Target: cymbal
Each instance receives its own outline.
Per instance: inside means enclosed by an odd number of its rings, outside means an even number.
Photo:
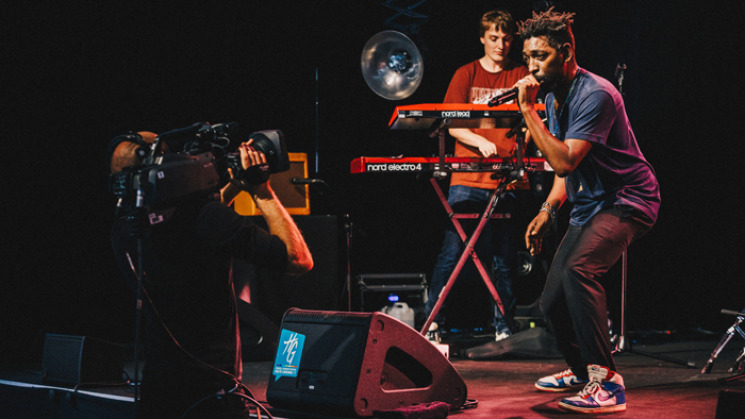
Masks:
[[[423,62],[421,54],[415,44],[405,35],[397,31],[387,30],[377,34],[368,40],[363,49],[361,59],[361,66],[364,79],[373,92],[386,99],[393,100],[405,99],[413,94],[420,84],[423,76]]]

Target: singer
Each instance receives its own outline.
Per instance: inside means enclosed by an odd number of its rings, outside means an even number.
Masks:
[[[539,303],[569,367],[566,371],[540,378],[535,384],[536,389],[553,392],[582,388],[577,396],[562,399],[559,408],[591,414],[626,411],[625,386],[622,376],[616,372],[610,344],[605,289],[606,274],[632,242],[647,232],[656,221],[660,205],[659,186],[653,169],[642,154],[627,117],[622,96],[609,81],[577,66],[573,29],[574,13],[556,13],[550,9],[520,24],[520,34],[524,39],[523,55],[531,73],[515,85],[519,89],[518,104],[535,143],[554,169],[557,177],[543,207],[527,228],[524,241],[533,255],[540,252],[542,238],[554,220],[556,209],[567,200],[572,204],[569,227],[555,254]],[[535,108],[537,93],[541,86],[550,92],[545,98],[548,127],[544,125]]]
[[[444,99],[444,103],[463,103],[486,104],[493,98],[507,91],[521,78],[528,74],[527,68],[511,60],[508,55],[517,29],[514,19],[507,11],[493,10],[482,15],[479,27],[480,40],[484,49],[483,57],[457,69],[451,81]],[[517,269],[517,247],[519,240],[518,228],[513,217],[488,223],[475,248],[480,259],[488,266],[493,259],[495,267],[493,273],[496,288],[505,309],[504,317],[495,306],[493,310],[494,314],[495,339],[499,340],[511,336],[511,321],[516,301],[513,291],[512,283]],[[448,201],[455,212],[482,212],[499,181],[486,172],[452,173]],[[515,141],[506,137],[507,129],[463,129],[449,129],[449,134],[455,138],[455,155],[461,157],[482,157],[509,156],[514,152]],[[453,226],[449,224],[430,282],[426,313],[428,317],[438,299],[440,292],[449,278],[463,249],[463,243]],[[445,303],[430,328],[430,337],[437,341],[440,333],[449,329],[445,325],[448,308]],[[516,210],[516,191],[507,191],[500,200],[498,211],[506,213]],[[469,277],[479,277],[473,264],[466,264],[460,276],[468,282]],[[462,222],[467,233],[475,227],[476,223]],[[483,317],[491,317],[490,312]]]

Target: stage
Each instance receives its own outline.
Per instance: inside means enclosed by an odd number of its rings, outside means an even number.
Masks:
[[[742,340],[736,337],[726,345],[714,364],[710,374],[700,374],[719,338],[715,334],[678,337],[672,335],[646,334],[635,337],[630,351],[617,354],[616,361],[625,381],[628,410],[617,417],[650,418],[676,417],[681,418],[702,418],[741,417],[745,385],[744,379],[731,380],[733,374],[727,372],[742,349]],[[475,401],[476,407],[450,413],[451,417],[470,418],[566,418],[587,416],[560,411],[556,404],[564,395],[540,392],[534,389],[533,384],[538,377],[564,369],[564,362],[558,358],[523,359],[507,354],[492,360],[471,360],[462,358],[457,344],[451,346],[451,362],[467,384],[469,400]],[[80,387],[76,395],[68,386],[55,387],[42,385],[40,370],[30,367],[6,366],[0,372],[0,403],[3,407],[2,417],[10,419],[44,417],[79,418],[132,418],[132,389],[127,386],[93,387]],[[243,380],[258,401],[264,401],[272,367],[272,361],[244,362]],[[738,407],[734,416],[716,415],[721,394],[724,390],[736,402]],[[328,418],[328,415],[269,408],[275,418]],[[682,361],[677,363],[637,353],[649,353]],[[131,364],[124,364],[128,368],[131,375]]]
[[[423,54],[426,72],[413,95],[396,101],[377,95],[367,83],[360,63],[365,44],[377,34],[390,30],[394,11],[382,5],[399,2],[299,1],[231,1],[175,5],[168,2],[14,2],[7,15],[9,45],[7,132],[3,216],[9,252],[3,254],[3,289],[0,305],[0,418],[133,418],[132,386],[50,387],[42,382],[41,349],[46,333],[92,336],[132,346],[136,320],[135,302],[112,253],[109,232],[115,217],[116,198],[110,193],[109,162],[104,158],[110,139],[133,130],[162,133],[202,121],[239,123],[234,142],[262,129],[282,129],[291,152],[307,155],[310,214],[295,216],[317,262],[309,280],[290,288],[281,284],[266,304],[276,317],[288,306],[274,303],[274,296],[304,298],[296,307],[336,310],[356,306],[325,301],[339,298],[339,289],[351,290],[358,275],[425,274],[430,279],[449,219],[427,175],[402,171],[411,166],[393,165],[394,171],[352,174],[349,164],[362,156],[434,158],[440,146],[426,129],[392,130],[388,124],[397,106],[442,102],[454,71],[484,54],[475,25],[486,10],[504,6],[519,20],[528,19],[539,4],[559,3],[577,14],[575,33],[580,66],[616,84],[619,65],[625,65],[624,101],[638,143],[658,176],[662,198],[661,215],[652,230],[629,248],[626,317],[636,348],[695,363],[695,368],[632,353],[618,353],[616,360],[627,387],[628,411],[616,416],[634,418],[714,418],[721,390],[745,390],[742,379],[722,384],[744,341],[736,335],[706,376],[699,372],[732,319],[719,310],[743,308],[745,260],[741,255],[740,191],[745,189],[742,159],[745,143],[739,140],[742,84],[738,54],[745,4],[694,3],[675,8],[674,3],[636,0],[625,2],[426,1],[418,10],[426,19],[412,39]],[[575,417],[556,408],[560,396],[534,390],[535,379],[565,369],[561,358],[504,358],[478,361],[462,358],[456,349],[450,360],[467,384],[468,398],[479,402],[476,408],[451,413],[462,418],[528,418]],[[272,364],[264,360],[244,362],[244,380],[259,400],[265,400]],[[518,305],[534,302],[543,288],[546,273],[538,265],[517,283]],[[539,210],[550,178],[540,178],[524,207],[525,226]],[[608,281],[608,302],[620,304],[621,281]],[[303,415],[272,409],[274,417],[299,418]],[[563,221],[549,240],[559,243]],[[565,221],[571,208],[566,204],[558,214]],[[617,307],[608,307],[612,317],[621,315]],[[672,334],[638,332],[665,329]],[[680,332],[705,329],[709,334]],[[540,263],[552,259],[545,250]],[[131,361],[123,365],[131,378]],[[445,189],[449,178],[438,180]]]

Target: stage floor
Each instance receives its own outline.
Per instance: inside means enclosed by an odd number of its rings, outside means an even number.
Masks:
[[[683,340],[675,339],[659,339],[654,343],[643,344],[638,341],[632,344],[633,351],[616,354],[617,368],[625,380],[628,410],[615,416],[635,418],[715,418],[720,392],[726,390],[735,395],[741,406],[745,383],[742,378],[731,380],[733,374],[727,372],[743,347],[743,340],[736,336],[729,342],[717,359],[710,374],[700,372],[718,341],[719,335],[704,339]],[[468,398],[477,401],[477,407],[450,413],[451,418],[567,418],[589,416],[564,412],[558,409],[557,402],[567,395],[539,392],[532,386],[536,378],[563,370],[566,366],[561,359],[520,359],[508,354],[494,360],[470,360],[459,358],[451,356],[451,361],[468,386]],[[100,388],[86,388],[73,397],[69,397],[70,388],[42,386],[40,372],[11,366],[0,371],[0,406],[4,406],[0,418],[66,417],[133,417],[132,408],[131,389],[122,387]],[[244,362],[244,382],[258,400],[264,401],[272,367],[271,361]],[[276,418],[326,418],[329,416],[270,409]],[[670,358],[680,363],[640,354],[642,351]],[[739,410],[735,417],[745,417],[745,411]]]

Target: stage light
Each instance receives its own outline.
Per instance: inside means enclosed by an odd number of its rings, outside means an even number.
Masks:
[[[405,99],[413,94],[421,83],[424,69],[422,57],[416,45],[404,34],[396,31],[388,30],[378,33],[369,39],[363,49],[361,60],[361,67],[364,79],[373,92],[386,99],[393,100]]]

